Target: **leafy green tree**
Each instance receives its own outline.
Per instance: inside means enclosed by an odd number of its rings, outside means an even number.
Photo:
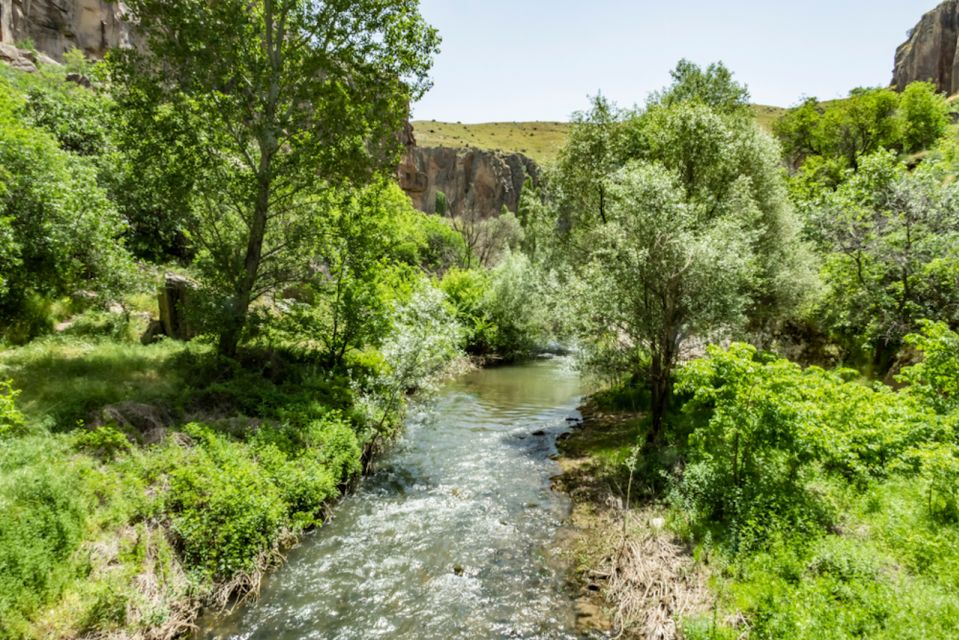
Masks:
[[[590,232],[588,242],[595,248],[585,276],[590,294],[584,314],[586,339],[591,343],[612,343],[617,351],[634,352],[637,361],[645,361],[652,397],[652,427],[648,435],[648,445],[658,444],[670,394],[673,370],[683,348],[691,337],[709,335],[719,328],[741,323],[750,302],[749,292],[754,277],[752,232],[758,222],[755,208],[729,207],[710,215],[692,201],[676,173],[656,162],[631,164],[611,182],[610,222]]]
[[[706,338],[713,332],[747,328],[756,341],[766,341],[780,322],[802,303],[814,279],[808,253],[800,237],[800,228],[788,198],[776,143],[756,126],[744,108],[749,94],[721,64],[703,70],[685,61],[676,68],[674,84],[652,98],[646,110],[619,116],[614,125],[618,142],[617,154],[606,161],[621,168],[614,179],[596,172],[591,178],[616,191],[608,222],[572,228],[575,252],[589,267],[585,275],[585,292],[590,302],[585,330],[587,342],[648,378],[652,393],[653,426],[649,442],[658,441],[671,390],[671,375],[684,346],[694,337]],[[569,192],[576,184],[560,183],[559,189]]]
[[[590,110],[573,114],[571,130],[557,162],[554,178],[559,190],[559,206],[563,227],[570,228],[605,223],[607,219],[607,179],[622,165],[622,113],[614,104],[600,94],[591,98]]]
[[[926,82],[914,82],[907,86],[901,95],[899,109],[900,129],[904,151],[913,152],[932,147],[946,133],[949,122],[949,105],[945,97],[937,92],[934,84]]]
[[[778,159],[780,152],[774,141],[753,122],[737,115],[727,116],[698,101],[666,107],[656,105],[626,123],[634,149],[631,156],[645,161],[658,163],[675,174],[690,204],[699,208],[704,219],[722,216],[735,209],[742,209],[755,217],[757,233],[752,241],[758,268],[752,291],[753,303],[749,310],[750,327],[759,338],[774,331],[777,324],[803,301],[814,283],[809,252],[800,237],[801,229],[788,197]]]
[[[675,69],[671,71],[672,85],[665,90],[653,95],[651,102],[668,106],[680,103],[700,102],[722,113],[745,113],[749,105],[750,95],[747,87],[736,82],[731,71],[721,62],[713,63],[703,68],[684,58],[677,65]]]
[[[901,95],[889,89],[856,89],[845,99],[822,103],[811,97],[778,120],[773,128],[783,147],[784,154],[792,170],[799,170],[808,161],[815,161],[815,166],[805,173],[804,180],[816,177],[815,188],[833,188],[846,177],[842,169],[857,170],[860,157],[882,150],[913,152],[932,147],[944,135],[948,122],[948,104],[942,96],[938,96],[930,83],[917,82],[909,85]],[[829,170],[823,171],[825,165],[833,165]]]
[[[813,208],[811,215],[813,231],[826,258],[823,275],[828,290],[823,309],[826,323],[854,354],[866,345],[879,372],[889,366],[905,335],[916,330],[920,318],[952,322],[959,318],[959,207],[959,192],[950,178],[946,167],[937,163],[925,163],[912,173],[888,151],[862,158],[859,172],[852,176],[833,193],[827,193],[820,205]]]
[[[156,123],[156,115],[172,109],[189,115],[191,130],[174,136],[184,153],[203,167],[192,187],[199,197],[193,239],[201,249],[205,283],[222,302],[216,321],[220,354],[234,355],[244,332],[251,304],[268,292],[302,279],[307,268],[303,257],[315,219],[314,194],[334,184],[364,182],[378,172],[393,168],[399,149],[398,137],[411,103],[428,87],[427,73],[438,42],[437,33],[420,18],[417,0],[337,0],[321,3],[304,0],[231,0],[213,3],[197,0],[172,3],[162,0],[130,0],[129,8],[144,36],[144,47],[114,52],[111,71],[118,88],[119,100],[145,128]]]
[[[32,297],[48,298],[69,294],[80,288],[91,289],[107,298],[117,294],[127,281],[132,265],[120,241],[125,225],[104,192],[98,185],[96,168],[89,160],[61,150],[55,137],[42,129],[31,126],[25,114],[26,104],[13,88],[0,84],[0,285],[0,317],[7,328],[24,312]],[[20,338],[31,338],[36,328],[27,326]]]

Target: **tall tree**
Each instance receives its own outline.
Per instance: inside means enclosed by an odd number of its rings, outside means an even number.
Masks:
[[[185,155],[203,160],[203,170],[193,185],[200,215],[192,233],[206,268],[204,280],[222,300],[216,320],[220,354],[235,355],[252,304],[266,292],[300,278],[309,260],[300,254],[313,227],[311,193],[342,183],[361,183],[395,163],[399,149],[398,132],[408,114],[409,104],[428,88],[427,75],[439,38],[418,13],[418,0],[178,0],[131,0],[127,4],[145,39],[144,47],[115,53],[111,68],[121,102],[147,128],[172,110],[189,116],[189,130],[180,127],[174,141]]]
[[[663,420],[671,390],[672,372],[689,338],[702,337],[741,322],[749,303],[754,267],[753,237],[757,219],[755,207],[730,207],[713,216],[705,216],[701,206],[691,201],[677,174],[658,163],[636,163],[622,170],[611,182],[610,222],[588,233],[594,250],[585,279],[589,284],[585,317],[589,341],[629,353],[646,369],[651,393],[652,427],[648,434],[648,445],[655,445],[661,436]]]
[[[560,154],[556,169],[555,180],[561,187],[560,202],[562,227],[568,228],[606,223],[607,195],[607,181],[622,163],[621,123],[623,115],[613,103],[601,95],[591,98],[590,110],[574,113],[569,137]]]
[[[610,203],[606,222],[574,229],[573,237],[590,267],[585,276],[592,301],[584,338],[612,355],[611,360],[631,367],[633,376],[646,375],[652,393],[653,425],[651,441],[658,439],[670,394],[672,372],[688,339],[745,327],[758,342],[764,342],[778,323],[803,300],[812,273],[795,215],[788,201],[778,145],[747,116],[747,92],[721,64],[703,69],[682,61],[674,73],[675,83],[653,97],[645,111],[627,114],[616,123],[620,172],[604,179]]]

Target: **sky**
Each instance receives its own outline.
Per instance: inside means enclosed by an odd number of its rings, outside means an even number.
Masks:
[[[414,108],[414,119],[471,123],[537,120],[567,121],[572,112],[588,107],[587,97],[600,92],[624,107],[644,103],[649,93],[669,84],[669,72],[682,57],[703,65],[722,60],[749,89],[754,103],[788,107],[809,96],[827,99],[845,96],[854,87],[887,85],[891,82],[895,51],[924,12],[936,7],[938,0],[721,0],[421,0],[421,13],[439,31],[444,40],[432,72],[433,88]]]

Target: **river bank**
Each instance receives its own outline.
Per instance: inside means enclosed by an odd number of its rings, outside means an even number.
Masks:
[[[706,570],[694,563],[690,550],[666,530],[667,511],[646,496],[636,497],[640,490],[630,483],[629,460],[633,447],[645,430],[641,413],[601,409],[594,400],[589,399],[580,409],[583,419],[558,441],[558,460],[562,473],[553,479],[553,488],[569,495],[571,502],[570,516],[560,538],[560,546],[572,569],[571,581],[576,594],[575,604],[578,626],[584,632],[614,633],[620,638],[669,640],[680,637],[677,622],[685,616],[704,613],[710,606],[710,596],[706,586]],[[631,502],[626,510],[628,494]]]

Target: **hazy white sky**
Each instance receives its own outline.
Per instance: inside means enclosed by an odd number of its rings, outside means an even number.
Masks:
[[[722,60],[749,86],[753,102],[789,107],[805,95],[824,99],[840,97],[856,86],[887,85],[891,80],[895,50],[923,13],[937,6],[937,0],[806,0],[785,2],[774,0],[673,0],[422,0],[422,14],[445,38],[433,71],[434,89],[414,107],[414,118],[472,122],[568,119],[569,113],[587,106],[586,96],[600,91],[625,107],[644,102],[647,94],[669,83],[669,71],[683,56],[701,64]]]

